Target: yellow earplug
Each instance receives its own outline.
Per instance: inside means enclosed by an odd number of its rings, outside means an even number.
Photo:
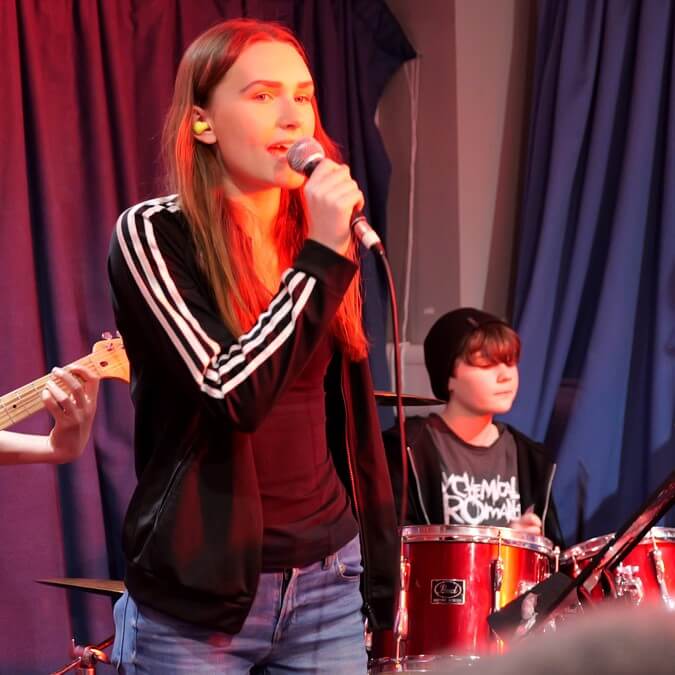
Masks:
[[[208,122],[198,120],[193,123],[193,130],[195,134],[200,135],[206,131],[210,129]]]

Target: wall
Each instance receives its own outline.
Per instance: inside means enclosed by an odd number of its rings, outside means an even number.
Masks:
[[[388,217],[387,249],[395,272],[404,342],[411,343],[406,348],[405,389],[414,393],[428,392],[419,346],[436,317],[460,305],[473,305],[508,317],[511,277],[519,195],[521,186],[536,25],[535,0],[387,0],[388,4],[420,56],[395,75],[385,91],[378,111],[378,121],[392,164]],[[416,138],[416,159],[410,160]],[[418,82],[416,97],[414,83],[416,69]],[[417,115],[410,113],[416,99]],[[417,129],[410,129],[415,116]]]

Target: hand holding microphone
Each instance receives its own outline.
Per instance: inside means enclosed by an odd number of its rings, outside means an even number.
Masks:
[[[376,247],[379,251],[382,247],[379,237],[368,224],[361,211],[364,205],[364,197],[357,184],[351,177],[349,169],[346,165],[340,165],[327,158],[320,144],[313,138],[304,138],[295,142],[288,151],[287,158],[290,168],[309,177],[304,189],[310,217],[309,230],[309,237],[331,248],[341,254],[345,254],[349,246],[350,237],[352,232],[367,248]]]

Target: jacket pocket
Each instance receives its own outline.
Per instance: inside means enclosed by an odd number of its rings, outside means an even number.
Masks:
[[[138,554],[135,558],[140,566],[146,569],[152,569],[152,566],[147,558],[148,554],[148,548],[160,526],[161,521],[168,505],[173,498],[188,467],[189,467],[192,454],[193,446],[189,445],[174,468],[170,476],[165,490],[152,518],[152,525],[142,545]]]

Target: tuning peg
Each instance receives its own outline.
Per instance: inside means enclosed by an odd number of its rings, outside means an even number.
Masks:
[[[106,331],[102,333],[101,336],[104,340],[109,340],[113,337],[111,332],[107,331]]]

